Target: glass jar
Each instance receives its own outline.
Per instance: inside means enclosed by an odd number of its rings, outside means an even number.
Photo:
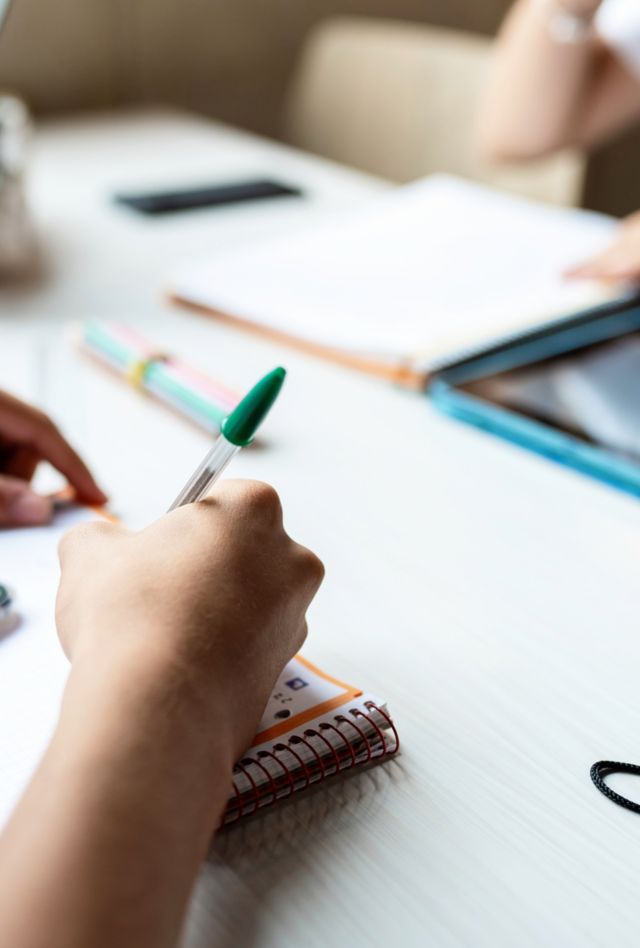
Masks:
[[[31,123],[27,108],[20,100],[12,96],[0,96],[0,278],[5,279],[9,277],[23,274],[31,268],[34,260],[34,239],[25,194],[24,184],[28,144],[31,131]]]

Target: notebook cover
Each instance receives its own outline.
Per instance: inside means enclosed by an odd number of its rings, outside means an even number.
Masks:
[[[424,389],[430,377],[429,371],[416,369],[409,360],[405,364],[377,361],[373,358],[364,358],[350,352],[321,345],[279,331],[185,299],[172,293],[168,298],[171,303],[259,335],[271,341],[285,344],[305,353],[328,360],[352,369],[416,390]]]

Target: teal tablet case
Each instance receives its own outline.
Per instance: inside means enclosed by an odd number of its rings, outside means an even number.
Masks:
[[[458,386],[503,372],[533,364],[555,356],[569,353],[640,329],[640,296],[629,296],[579,313],[552,329],[516,338],[481,356],[464,360],[436,374],[426,391],[434,404],[445,413],[535,452],[636,496],[640,496],[640,465],[509,409],[503,408],[462,390]]]

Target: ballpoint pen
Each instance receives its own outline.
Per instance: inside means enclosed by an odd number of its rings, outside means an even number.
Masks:
[[[222,473],[233,457],[241,448],[250,444],[258,428],[270,410],[282,387],[286,373],[284,368],[278,367],[259,381],[221,423],[221,433],[208,453],[169,508],[169,511],[181,506],[200,500]]]

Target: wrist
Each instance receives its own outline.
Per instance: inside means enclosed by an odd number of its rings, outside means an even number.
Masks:
[[[258,676],[263,689],[252,687],[243,695],[243,683],[254,660],[242,628],[234,624],[222,628],[213,616],[205,622],[194,622],[190,617],[142,616],[116,607],[108,616],[92,615],[73,616],[74,634],[68,634],[64,620],[60,622],[62,642],[72,642],[72,669],[64,702],[74,708],[74,715],[83,717],[85,706],[89,715],[99,698],[101,713],[109,713],[112,705],[118,706],[126,701],[133,705],[132,713],[143,713],[146,707],[170,701],[180,706],[186,714],[224,729],[230,740],[236,758],[245,750],[252,738],[268,698],[270,682],[265,674]],[[188,624],[180,635],[175,634],[181,620]]]
[[[98,651],[90,645],[76,651],[63,700],[61,723],[79,724],[80,728],[89,735],[96,730],[104,731],[105,723],[128,728],[131,721],[149,721],[152,729],[154,717],[173,709],[173,723],[177,733],[181,728],[190,738],[201,740],[204,752],[214,749],[211,736],[215,735],[215,748],[229,770],[251,742],[268,696],[262,700],[258,690],[252,689],[244,696],[239,692],[244,678],[240,670],[213,649],[211,655],[195,660],[193,655],[181,653],[174,643],[169,644],[159,635],[149,635],[136,642],[128,639],[118,642],[101,635],[106,645]]]
[[[231,789],[233,767],[239,755],[233,717],[222,699],[206,694],[200,683],[193,684],[164,660],[139,661],[131,656],[126,662],[110,659],[108,663],[77,663],[72,668],[63,698],[60,716],[50,750],[70,781],[82,786],[96,774],[102,785],[113,787],[104,794],[119,793],[122,775],[135,774],[135,796],[143,800],[154,786],[180,786],[179,798],[188,799],[192,809],[194,838],[200,845],[215,830]],[[172,816],[158,800],[148,818],[161,823]]]
[[[103,734],[123,728],[130,733],[132,727],[144,732],[145,722],[151,732],[157,719],[168,719],[177,740],[182,735],[211,746],[211,735],[215,733],[218,746],[230,769],[234,762],[234,750],[228,708],[223,687],[216,687],[216,682],[161,648],[147,648],[106,649],[96,656],[88,651],[74,657],[63,699],[60,724],[76,732],[82,731],[91,740],[97,731]]]

